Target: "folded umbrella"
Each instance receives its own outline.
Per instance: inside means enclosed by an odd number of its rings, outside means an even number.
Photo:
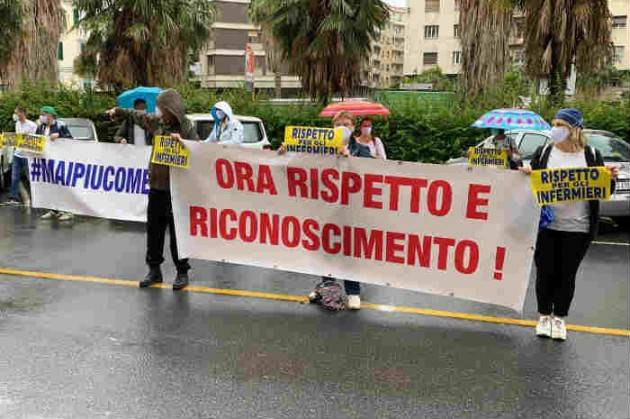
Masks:
[[[365,101],[358,101],[351,100],[347,101],[330,104],[323,109],[319,115],[321,117],[332,117],[338,113],[343,111],[348,112],[354,116],[387,116],[391,113],[386,107],[378,103]]]
[[[130,109],[134,107],[134,102],[138,99],[143,99],[147,104],[147,112],[155,112],[157,98],[162,91],[159,87],[145,87],[141,86],[124,92],[119,95],[117,99],[117,107]]]
[[[470,126],[477,128],[491,128],[502,129],[507,131],[514,130],[530,130],[543,131],[550,130],[551,126],[539,115],[532,111],[521,109],[495,109],[485,114]]]

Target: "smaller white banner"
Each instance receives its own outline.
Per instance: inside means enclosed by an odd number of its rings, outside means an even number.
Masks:
[[[42,154],[29,157],[29,168],[33,207],[67,211],[75,214],[130,221],[146,221],[147,197],[149,191],[148,176],[148,165],[152,147],[91,142],[66,139],[60,139],[53,142],[48,141]]]

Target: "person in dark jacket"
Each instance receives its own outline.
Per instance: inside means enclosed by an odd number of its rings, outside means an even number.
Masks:
[[[61,122],[57,120],[58,114],[55,108],[51,106],[43,106],[40,110],[40,123],[36,131],[35,135],[42,135],[53,141],[57,140],[59,138],[73,138],[67,126]],[[41,219],[48,220],[55,218],[60,221],[72,221],[74,217],[73,213],[50,210],[41,216]]]
[[[492,141],[493,144],[496,149],[505,149],[507,153],[508,159],[508,165],[510,170],[518,170],[518,168],[523,166],[522,159],[521,155],[519,153],[518,148],[513,137],[505,134],[505,130],[501,129],[492,129],[493,138]]]
[[[178,253],[174,221],[171,202],[169,166],[149,163],[149,176],[150,190],[148,200],[147,223],[147,243],[146,262],[150,269],[144,280],[138,284],[143,288],[163,281],[160,265],[164,262],[163,252],[166,230],[169,229],[171,255],[177,270],[177,275],[173,284],[173,290],[179,290],[188,285],[189,281],[188,273],[190,266],[187,259],[180,259]],[[185,107],[182,97],[174,90],[170,89],[164,91],[158,96],[156,114],[149,114],[133,110],[128,110],[117,108],[108,111],[108,115],[118,118],[131,118],[134,124],[139,125],[152,136],[161,135],[169,135],[176,140],[186,139],[199,141],[199,137],[193,124],[185,115]]]
[[[534,258],[537,271],[536,280],[536,293],[540,318],[536,328],[536,334],[541,337],[550,337],[557,340],[566,340],[566,328],[565,319],[568,314],[575,290],[576,274],[590,244],[597,233],[599,218],[599,201],[574,202],[549,206],[553,215],[550,224],[539,231]],[[586,138],[583,133],[583,120],[582,113],[575,109],[561,109],[556,115],[552,123],[551,136],[553,143],[537,148],[530,166],[521,170],[529,174],[533,170],[578,167],[604,167],[604,161],[600,152],[587,144]],[[611,172],[612,181],[611,190],[614,190],[618,167],[607,167]]]
[[[152,138],[150,133],[137,124],[134,123],[133,118],[126,118],[119,128],[114,137],[115,143],[126,144],[133,144],[141,146],[151,145]],[[139,112],[146,113],[146,100],[139,98],[134,101],[134,109]]]

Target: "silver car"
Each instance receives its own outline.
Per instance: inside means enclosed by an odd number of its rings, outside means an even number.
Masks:
[[[614,134],[606,131],[585,129],[584,132],[589,144],[599,150],[607,164],[618,165],[620,171],[615,191],[609,200],[601,201],[601,217],[630,217],[630,145]],[[518,130],[505,133],[513,138],[525,163],[529,163],[536,149],[552,141],[549,132]],[[477,147],[493,148],[492,136],[477,144]],[[467,158],[461,157],[448,160],[447,164],[467,164]]]

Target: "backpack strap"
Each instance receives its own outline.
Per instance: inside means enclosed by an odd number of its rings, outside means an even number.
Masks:
[[[540,165],[542,169],[546,169],[548,164],[549,157],[553,148],[553,144],[549,143],[544,146],[541,156]]]

